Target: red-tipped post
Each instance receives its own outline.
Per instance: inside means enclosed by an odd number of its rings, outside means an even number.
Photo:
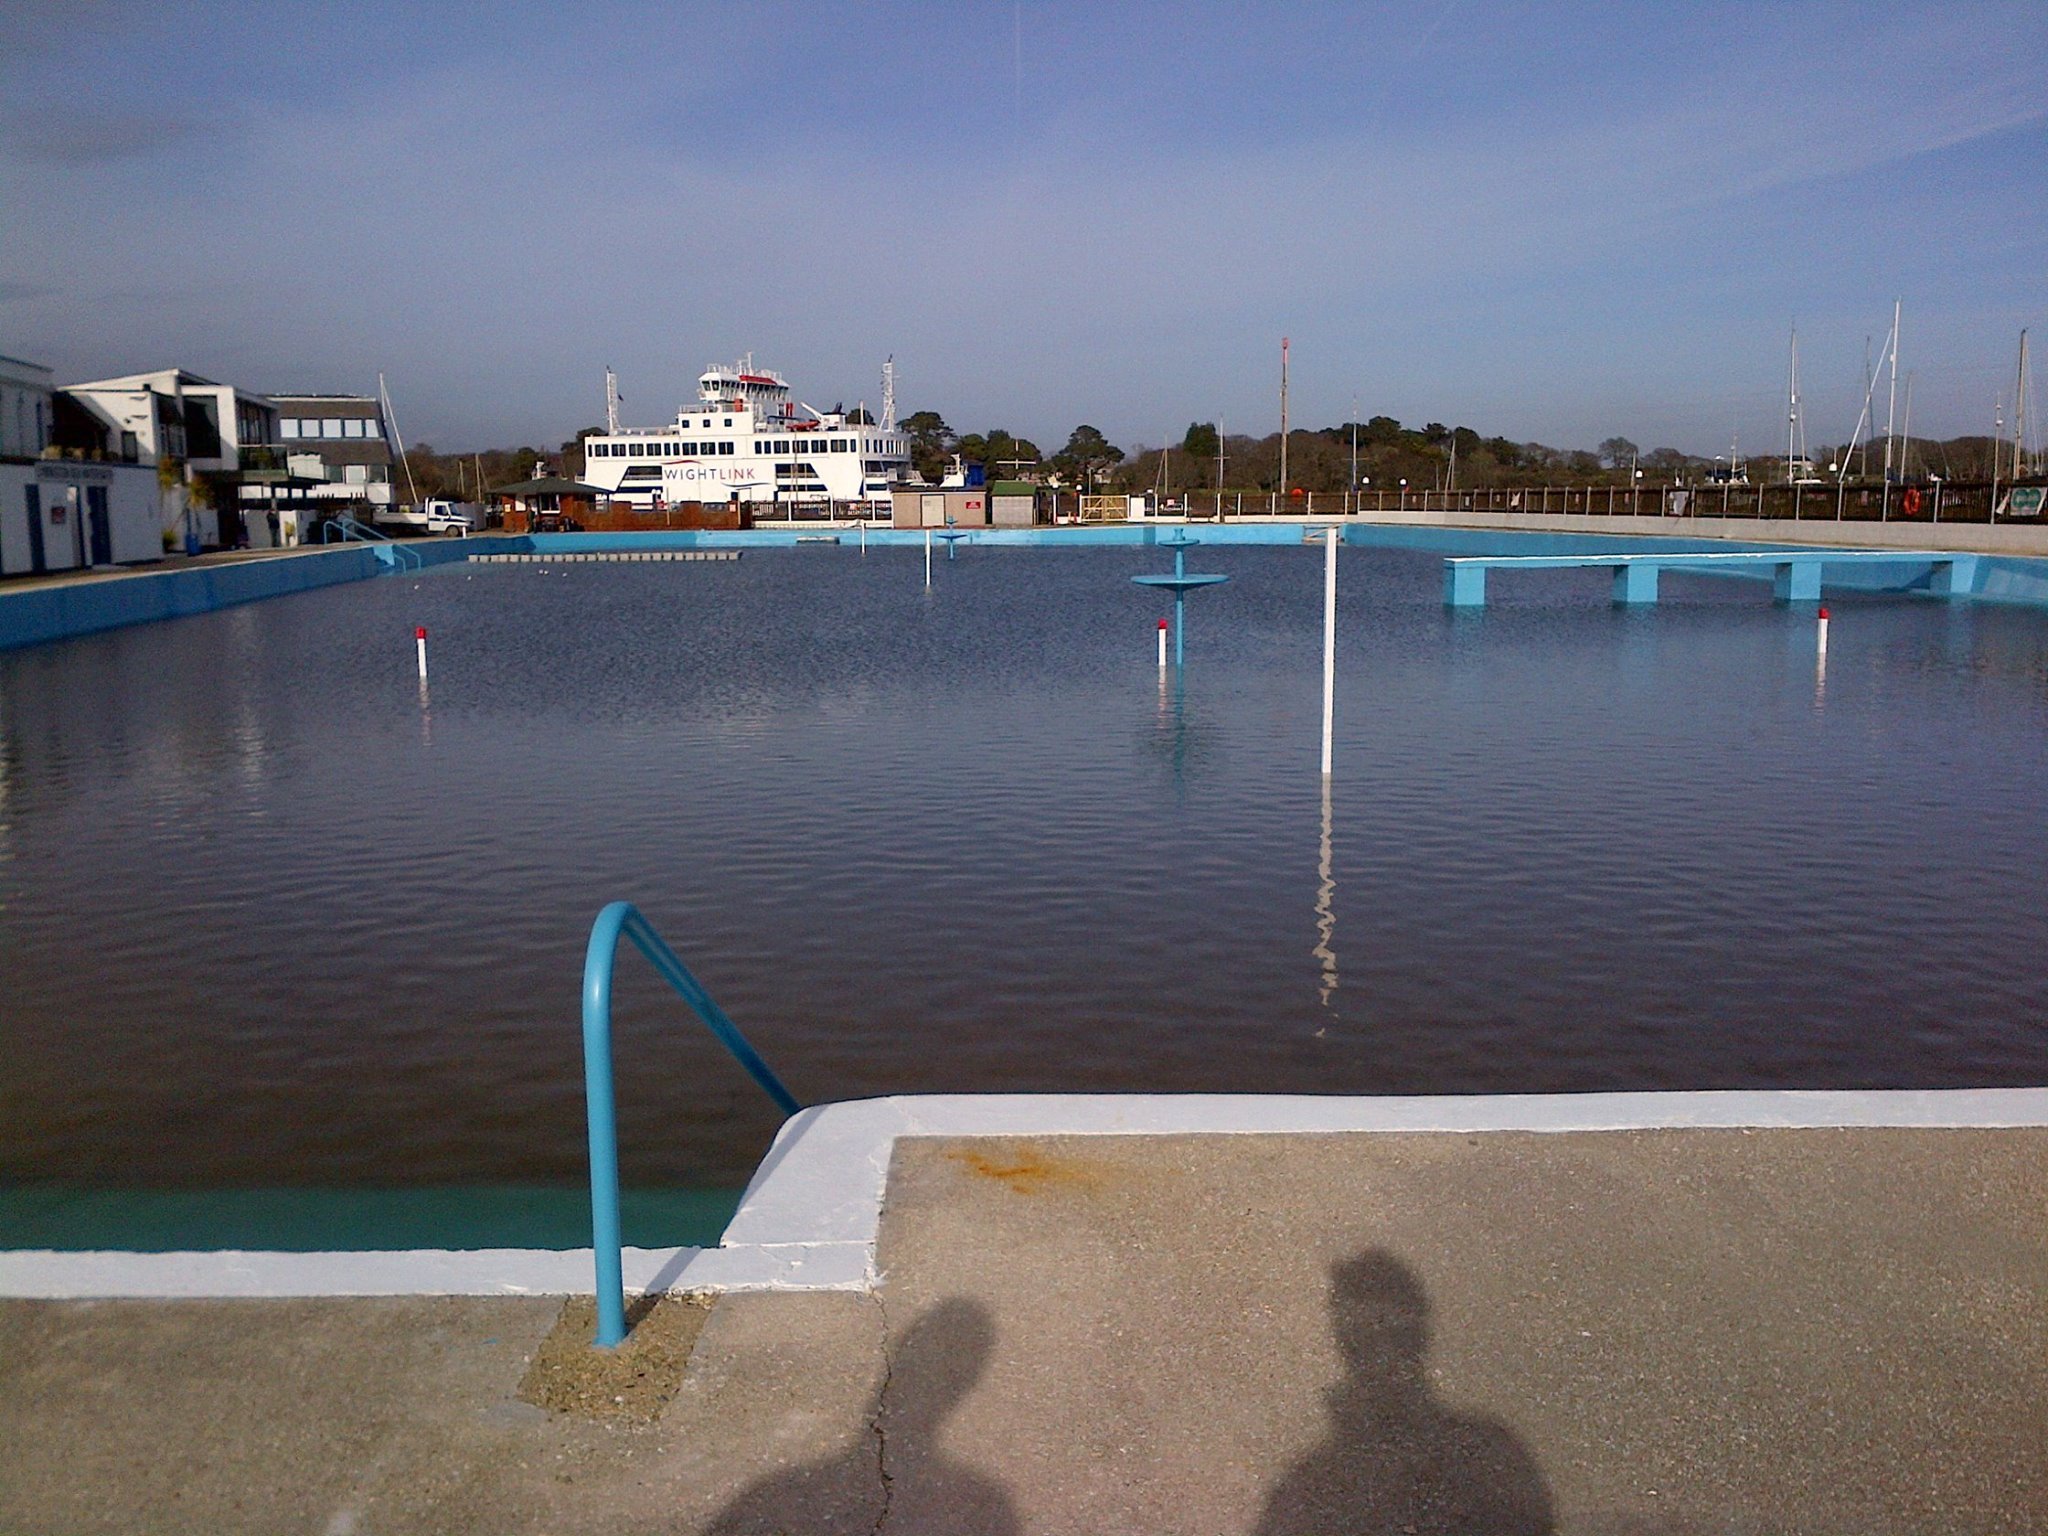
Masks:
[[[1167,646],[1169,625],[1168,621],[1162,618],[1158,621],[1157,630],[1157,655],[1159,668],[1163,671],[1167,665]]]
[[[427,630],[423,625],[415,628],[418,675],[422,682],[426,681],[428,676],[427,653]]]

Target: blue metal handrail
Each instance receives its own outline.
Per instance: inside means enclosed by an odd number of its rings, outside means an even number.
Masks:
[[[736,1026],[632,903],[616,900],[602,909],[593,926],[586,953],[583,986],[583,1025],[597,1310],[596,1345],[601,1348],[617,1347],[626,1337],[615,1107],[611,1044],[611,986],[619,939],[626,936],[785,1114],[795,1114],[802,1106],[747,1042]]]
[[[322,544],[332,544],[337,534],[343,542],[354,541],[376,545],[379,558],[395,570],[423,570],[424,560],[420,554],[382,531],[367,525],[346,514],[338,514],[320,523]]]
[[[322,543],[333,543],[337,533],[343,541],[353,540],[363,542],[393,542],[389,535],[368,526],[346,514],[338,514],[320,523]]]

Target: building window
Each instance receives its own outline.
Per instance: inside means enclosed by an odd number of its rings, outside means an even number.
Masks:
[[[339,418],[323,418],[322,423],[322,437],[329,439],[339,439],[342,435],[342,424]]]
[[[280,418],[280,432],[281,436],[288,439],[297,438],[299,434],[299,423],[297,418]]]
[[[719,450],[722,455],[732,455],[736,453],[736,446],[734,442],[730,441],[726,441],[720,444]]]
[[[360,438],[363,434],[364,422],[358,418],[345,419],[344,428],[345,436],[352,438]]]

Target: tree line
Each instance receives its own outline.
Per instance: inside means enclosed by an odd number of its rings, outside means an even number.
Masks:
[[[1191,422],[1179,443],[1124,452],[1092,424],[1078,425],[1055,453],[1003,428],[958,433],[936,411],[920,410],[902,420],[914,472],[935,483],[955,459],[982,468],[988,479],[1021,478],[1077,491],[1231,491],[1341,493],[1348,487],[1382,491],[1464,489],[1615,484],[1699,482],[1723,474],[1723,461],[1662,446],[1645,451],[1625,436],[1611,436],[1594,450],[1560,449],[1434,422],[1412,428],[1389,416],[1288,432],[1286,486],[1281,486],[1280,435],[1223,434],[1214,422]],[[395,476],[402,497],[473,499],[483,490],[551,473],[578,480],[585,474],[583,440],[603,429],[589,426],[551,452],[529,446],[444,455],[426,443],[410,448]],[[1945,440],[1914,439],[1905,444],[1897,478],[1971,481],[1989,478],[1995,446],[1990,437],[1968,436]],[[1882,439],[1848,456],[1849,478],[1879,478],[1884,473]],[[1750,482],[1776,482],[1784,479],[1784,458],[1761,453],[1746,460]],[[1812,473],[1831,481],[1846,449],[1839,446],[1813,452]],[[1358,485],[1353,485],[1353,437]]]

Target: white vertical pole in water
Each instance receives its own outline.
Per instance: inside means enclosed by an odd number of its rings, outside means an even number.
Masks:
[[[427,630],[421,625],[415,631],[418,674],[420,681],[425,682],[428,676],[427,653]]]
[[[1167,666],[1168,620],[1160,619],[1157,626],[1157,660],[1159,669],[1164,672]]]
[[[1324,630],[1322,744],[1321,771],[1326,780],[1332,771],[1333,720],[1334,716],[1334,649],[1336,629],[1337,556],[1340,530],[1333,526],[1326,530],[1326,549],[1324,595]]]
[[[925,585],[928,590],[931,586],[932,572],[932,532],[930,528],[926,528],[924,534],[924,549]]]

